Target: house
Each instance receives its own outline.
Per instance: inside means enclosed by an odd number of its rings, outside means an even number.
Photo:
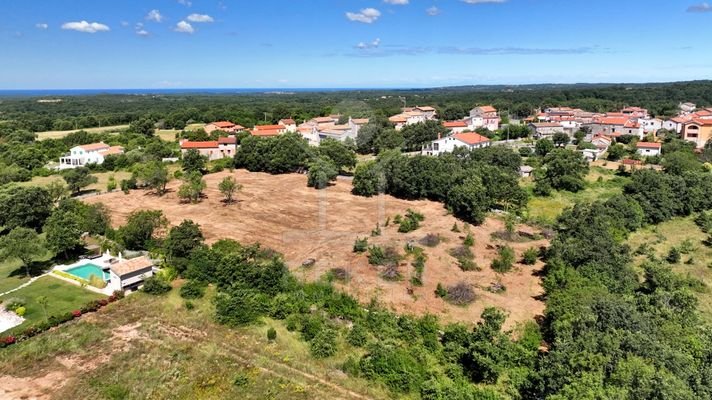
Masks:
[[[70,149],[70,152],[63,157],[60,158],[58,167],[57,168],[61,170],[82,167],[91,164],[102,164],[106,156],[121,154],[124,152],[124,148],[120,146],[110,146],[102,142],[77,146]]]
[[[531,177],[533,173],[534,169],[533,167],[527,165],[523,165],[521,166],[520,167],[520,177],[524,178]]]
[[[234,136],[229,136],[227,137],[222,137],[218,138],[218,148],[222,153],[224,157],[233,157],[236,151],[237,147],[237,138]]]
[[[465,120],[468,124],[469,129],[474,131],[475,129],[483,127],[491,131],[497,130],[501,121],[496,108],[490,105],[478,106],[470,110],[469,117],[465,118]]]
[[[490,146],[491,144],[490,140],[486,137],[473,132],[468,132],[466,133],[458,133],[433,141],[429,144],[423,146],[421,153],[423,155],[429,155],[436,156],[445,153],[449,153],[455,150],[455,148],[464,147],[471,149],[476,149]]]
[[[446,121],[442,123],[444,127],[453,133],[461,133],[470,129],[465,121]]]
[[[437,115],[437,111],[434,107],[428,106],[418,106],[409,108],[407,107],[402,109],[403,112],[407,112],[418,113],[423,114],[427,120],[436,119]]]
[[[563,126],[561,124],[553,122],[540,122],[538,123],[532,123],[528,124],[529,129],[531,130],[534,136],[539,138],[546,137],[550,137],[557,133],[565,133]]]
[[[604,116],[595,117],[591,123],[584,125],[590,128],[592,135],[605,135],[614,137],[618,137],[624,135],[632,135],[642,139],[644,131],[636,118],[631,118],[621,113],[609,113]]]
[[[205,132],[209,134],[215,131],[220,131],[228,133],[234,133],[240,131],[245,130],[245,128],[239,125],[233,123],[229,121],[220,121],[216,122],[213,122],[205,125],[204,128]]]
[[[228,155],[222,151],[219,141],[193,141],[183,140],[180,144],[181,148],[181,152],[184,156],[188,151],[193,149],[198,151],[202,155],[206,157],[210,161],[221,159]],[[232,151],[232,155],[234,155],[234,148]]]
[[[608,149],[612,143],[612,139],[611,138],[604,135],[596,135],[592,138],[591,143],[598,149],[604,151]]]
[[[255,136],[264,137],[268,137],[277,136],[288,132],[286,125],[277,124],[279,125],[257,125],[250,131],[251,135]]]
[[[699,149],[703,148],[708,141],[712,139],[712,114],[708,117],[696,117],[682,124],[681,136],[685,140],[695,143],[695,147]]]
[[[292,133],[297,132],[297,125],[296,123],[293,119],[290,118],[286,119],[282,119],[278,121],[278,125],[284,126],[286,130],[286,132]]]
[[[650,133],[654,134],[663,127],[663,121],[660,119],[647,117],[649,118],[638,118],[638,122],[643,130],[644,135]]]
[[[684,114],[688,114],[694,112],[696,108],[696,104],[688,102],[684,103],[680,103],[679,106],[680,111]]]
[[[661,154],[661,143],[649,142],[638,142],[636,145],[637,153],[643,156],[657,156]]]
[[[426,122],[428,119],[426,114],[419,111],[409,111],[389,117],[389,121],[395,125],[395,130],[400,130],[407,126]]]
[[[627,107],[623,109],[622,108],[621,113],[622,115],[632,118],[649,118],[649,114],[648,110],[643,108],[637,107]]]
[[[144,280],[154,275],[154,264],[149,257],[142,256],[136,258],[120,261],[114,264],[110,265],[109,269],[111,286],[117,290],[132,290],[136,289],[142,284]]]

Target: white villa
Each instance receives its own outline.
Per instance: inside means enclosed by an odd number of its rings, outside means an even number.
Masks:
[[[136,290],[142,285],[144,280],[153,276],[156,270],[154,262],[149,257],[141,256],[130,259],[124,259],[121,255],[114,257],[107,252],[98,257],[83,259],[73,264],[56,266],[52,269],[59,272],[52,276],[74,284],[88,283],[91,274],[100,278],[107,284],[104,288],[99,288],[89,285],[85,285],[88,290],[109,295],[118,290]],[[69,279],[69,275],[74,277]]]
[[[85,166],[89,164],[102,164],[106,156],[114,154],[122,154],[124,151],[123,147],[119,146],[110,146],[102,142],[77,146],[71,148],[70,153],[60,158],[58,169],[62,170],[76,168]]]
[[[491,131],[496,131],[499,127],[501,121],[497,109],[489,105],[484,106],[479,106],[470,110],[469,117],[464,118],[470,130],[474,130],[483,127]]]
[[[661,154],[661,150],[662,146],[661,143],[647,142],[638,142],[636,146],[637,150],[637,153],[643,156],[657,156]]]
[[[428,155],[437,156],[443,153],[448,153],[452,152],[459,147],[465,147],[471,149],[475,149],[489,147],[491,144],[490,140],[486,137],[473,132],[466,132],[464,133],[458,133],[433,141],[429,144],[423,146],[421,153],[423,155]]]
[[[153,276],[153,271],[154,263],[147,257],[144,256],[109,265],[110,279],[110,286],[117,287],[122,290],[131,289],[135,289],[142,284],[145,279]]]

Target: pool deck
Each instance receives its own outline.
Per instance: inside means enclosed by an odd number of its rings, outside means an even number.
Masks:
[[[90,264],[97,266],[103,269],[108,268],[111,264],[111,260],[119,260],[122,258],[111,256],[108,252],[101,255],[100,257],[92,259],[83,259],[68,265],[57,265],[51,270],[65,272],[68,270]],[[94,292],[106,295],[111,295],[116,290],[120,290],[120,283],[116,282],[107,282],[107,286],[102,289],[87,285],[84,287],[87,289]],[[54,277],[76,285],[81,286],[79,282],[65,277],[54,274],[51,275]]]

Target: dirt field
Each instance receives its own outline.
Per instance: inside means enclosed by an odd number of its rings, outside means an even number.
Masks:
[[[175,181],[169,184],[170,192],[160,198],[142,191],[135,191],[128,195],[118,192],[87,198],[87,202],[102,202],[112,211],[114,225],[123,224],[130,211],[142,209],[161,209],[174,226],[184,219],[191,219],[199,224],[209,242],[224,238],[232,238],[245,243],[259,242],[284,254],[290,267],[299,278],[317,279],[336,266],[347,269],[353,277],[343,288],[365,302],[376,296],[395,311],[420,314],[428,312],[435,314],[445,321],[475,322],[485,307],[496,306],[509,312],[508,328],[543,313],[544,303],[535,299],[542,291],[537,273],[542,267],[541,263],[533,267],[517,264],[512,272],[498,275],[488,267],[496,254],[496,245],[505,243],[493,240],[490,235],[503,229],[503,222],[490,218],[481,227],[471,227],[476,244],[472,249],[481,271],[464,272],[460,270],[455,259],[448,254],[449,249],[461,245],[464,234],[450,232],[454,223],[463,224],[447,214],[441,204],[428,201],[406,201],[387,196],[367,198],[350,195],[351,183],[347,180],[339,180],[333,187],[320,191],[306,187],[306,176],[295,174],[274,176],[262,173],[251,173],[240,170],[233,173],[244,189],[237,195],[238,203],[224,206],[216,186],[229,172],[205,176],[208,187],[205,198],[201,204],[180,204],[175,193],[181,182]],[[424,287],[414,287],[412,295],[408,293],[408,280],[413,271],[409,261],[401,264],[402,282],[390,282],[380,278],[377,268],[369,265],[365,255],[352,253],[355,238],[368,237],[379,221],[382,226],[387,218],[404,213],[409,207],[425,215],[421,228],[408,234],[398,233],[395,224],[383,228],[383,236],[368,238],[371,244],[391,245],[402,252],[407,241],[422,239],[427,233],[439,234],[445,241],[433,248],[424,247],[428,259],[423,276]],[[438,282],[448,286],[463,280],[473,285],[478,296],[474,303],[466,307],[453,306],[433,295]],[[516,250],[518,260],[525,249],[547,245],[545,240],[508,244]],[[491,283],[499,281],[506,286],[506,293],[494,294],[485,290]],[[301,268],[302,261],[314,257],[316,264],[307,270]],[[531,228],[520,226],[519,231],[533,232]]]

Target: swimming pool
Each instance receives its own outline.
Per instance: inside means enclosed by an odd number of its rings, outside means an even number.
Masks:
[[[89,281],[91,274],[101,278],[105,281],[109,281],[110,279],[109,274],[103,271],[102,268],[94,264],[89,263],[83,265],[71,268],[64,271],[65,272],[83,279]]]

